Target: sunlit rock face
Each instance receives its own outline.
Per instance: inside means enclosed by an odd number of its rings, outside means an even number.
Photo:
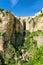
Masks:
[[[43,17],[42,17],[38,18],[38,19],[35,26],[34,31],[41,30],[43,30]]]
[[[15,17],[20,21],[21,25],[19,25],[20,27],[20,31],[23,35],[23,32],[25,32],[25,30],[28,30],[30,33],[35,32],[39,30],[43,31],[43,10],[41,10],[41,11],[37,13],[33,16],[21,17]],[[35,36],[34,38],[37,42],[37,44],[38,48],[43,45],[43,36],[39,34],[39,36]],[[21,37],[20,36],[20,38],[21,38]]]
[[[15,16],[11,13],[7,11],[1,10],[0,11],[0,50],[3,51],[5,45],[3,45],[11,39],[11,42],[17,44],[15,45],[22,44],[23,37],[26,30],[28,30],[31,34],[33,31],[42,30],[43,30],[43,12],[42,11],[38,14],[34,16],[21,17],[17,17]]]
[[[29,16],[25,17],[26,16],[22,17],[16,17],[20,22],[21,23],[20,28],[20,32],[23,33],[25,29],[26,30],[29,30],[29,23],[30,17]]]
[[[4,41],[3,43],[3,38],[4,37],[0,36],[0,51],[3,51],[3,45]]]
[[[43,31],[43,10],[41,10],[40,12],[37,13],[34,16],[30,16],[30,17],[27,16],[27,17],[15,17],[18,18],[22,25],[22,27],[20,26],[20,30],[23,33],[25,30],[28,30],[30,33],[35,32],[39,30]],[[35,36],[35,39],[37,41],[37,46],[38,46],[38,48],[43,45],[43,35],[41,35],[39,34],[39,36],[37,37],[37,36]],[[36,39],[37,39],[37,40]]]
[[[40,48],[43,44],[43,36],[34,36],[34,38],[37,42],[37,47]]]
[[[9,12],[4,11],[0,10],[0,50],[3,51],[4,42],[9,40],[11,36],[13,29],[14,20],[14,16]]]

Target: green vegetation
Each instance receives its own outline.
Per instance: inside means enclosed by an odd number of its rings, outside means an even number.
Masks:
[[[38,31],[32,32],[32,36],[39,36],[39,35],[43,36],[43,31],[39,30]]]
[[[23,35],[19,32],[16,32],[15,35],[16,39],[17,38],[20,36],[21,36]]]
[[[0,36],[3,36],[3,32],[0,32]]]
[[[0,8],[0,11],[4,11],[5,10]]]
[[[43,65],[43,46],[39,48],[37,46],[37,41],[33,39],[34,34],[35,35],[40,35],[38,34],[42,35],[43,33],[42,31],[38,31],[30,33],[29,31],[26,31],[26,36],[25,34],[23,46],[18,46],[15,48],[12,44],[11,42],[5,50],[5,54],[4,61],[5,65]],[[18,37],[19,33],[17,34],[16,32],[17,36],[15,37]],[[0,61],[0,65],[1,65],[1,59]],[[21,35],[21,34],[20,33],[20,35]]]
[[[41,15],[40,13],[39,17],[43,17],[43,12],[41,10]]]

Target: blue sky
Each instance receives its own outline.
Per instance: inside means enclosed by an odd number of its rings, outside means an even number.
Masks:
[[[43,0],[0,0],[0,8],[4,8],[5,10],[9,10],[14,13],[15,16],[31,16],[35,14],[36,12],[40,11],[43,7]]]

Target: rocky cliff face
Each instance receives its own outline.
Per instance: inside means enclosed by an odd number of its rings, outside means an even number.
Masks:
[[[3,51],[5,46],[6,47],[6,43],[8,45],[8,43],[12,43],[14,45],[15,44],[15,45],[19,45],[20,43],[22,43],[22,40],[23,40],[23,34],[24,34],[25,30],[28,30],[31,33],[38,30],[42,30],[43,31],[43,11],[41,11],[39,14],[36,14],[35,16],[30,16],[30,17],[17,17],[12,14],[10,12],[7,11],[4,11],[4,10],[0,10],[0,51]],[[39,41],[40,34],[39,37],[37,37]],[[37,45],[40,46],[38,45],[39,42],[37,41]],[[43,41],[41,38],[40,41]],[[36,37],[34,39],[37,40]],[[41,42],[40,43],[42,45]],[[42,37],[41,37],[42,38]],[[43,42],[42,43],[43,43]],[[15,43],[16,43],[16,44]]]
[[[28,30],[31,32],[39,30],[43,30],[43,10],[41,10],[41,11],[37,13],[33,16],[22,17],[18,17],[16,18],[20,19],[21,24],[24,26],[25,25],[27,31]],[[24,21],[25,23],[24,25],[23,23]]]
[[[41,11],[37,13],[33,16],[27,17],[16,17],[21,20],[20,21],[23,26],[21,30],[23,33],[26,29],[27,30],[31,33],[34,32],[38,33],[36,32],[39,31],[43,31],[43,10],[41,10]],[[40,35],[36,36],[38,35],[34,36],[34,38],[37,42],[37,46],[39,47],[43,45],[43,39],[42,41],[43,37],[42,39],[43,35],[38,34]],[[42,32],[41,33],[43,34]],[[37,38],[37,39],[36,40],[36,38]],[[40,40],[40,41],[39,42],[39,40]]]
[[[6,11],[0,10],[0,51],[3,51],[4,46],[5,42],[8,42],[6,41],[10,40],[11,35],[13,30],[14,18],[14,17],[11,13]]]
[[[25,61],[26,65],[28,61],[29,63],[34,62],[34,59],[36,62],[37,58],[39,62],[40,60],[43,55],[42,51],[43,49],[43,48],[41,48],[41,47],[43,44],[43,11],[38,12],[40,13],[35,14],[35,16],[23,17],[18,17],[14,16],[11,12],[7,11],[5,11],[2,9],[0,9],[0,65],[7,65],[12,64],[10,65],[15,64],[22,65]],[[43,59],[41,60],[42,62],[40,63],[43,63]],[[34,64],[29,64],[32,65]],[[41,49],[40,51],[40,47]],[[35,56],[35,60],[34,58]]]

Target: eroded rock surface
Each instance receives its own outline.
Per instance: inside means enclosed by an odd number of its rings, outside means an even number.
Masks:
[[[1,10],[0,11],[0,50],[2,51],[3,50],[5,45],[4,45],[6,42],[9,43],[8,41],[12,40],[11,41],[11,44],[12,42],[14,46],[14,43],[17,45],[21,44],[23,39],[23,36],[25,32],[25,30],[27,30],[32,33],[33,31],[42,30],[43,32],[43,12],[42,11],[38,14],[34,15],[36,16],[23,17],[17,17],[15,16],[11,13],[7,11]],[[39,36],[38,39],[40,38]],[[1,39],[1,37],[2,37],[2,38]],[[41,41],[41,40],[40,39],[40,41]],[[42,39],[42,41],[43,41],[43,40]],[[39,43],[39,42],[38,41],[38,43]],[[41,45],[41,42],[40,43]]]
[[[8,41],[10,38],[12,33],[14,21],[14,17],[10,12],[2,11],[0,9],[0,49],[2,52],[5,41]]]

